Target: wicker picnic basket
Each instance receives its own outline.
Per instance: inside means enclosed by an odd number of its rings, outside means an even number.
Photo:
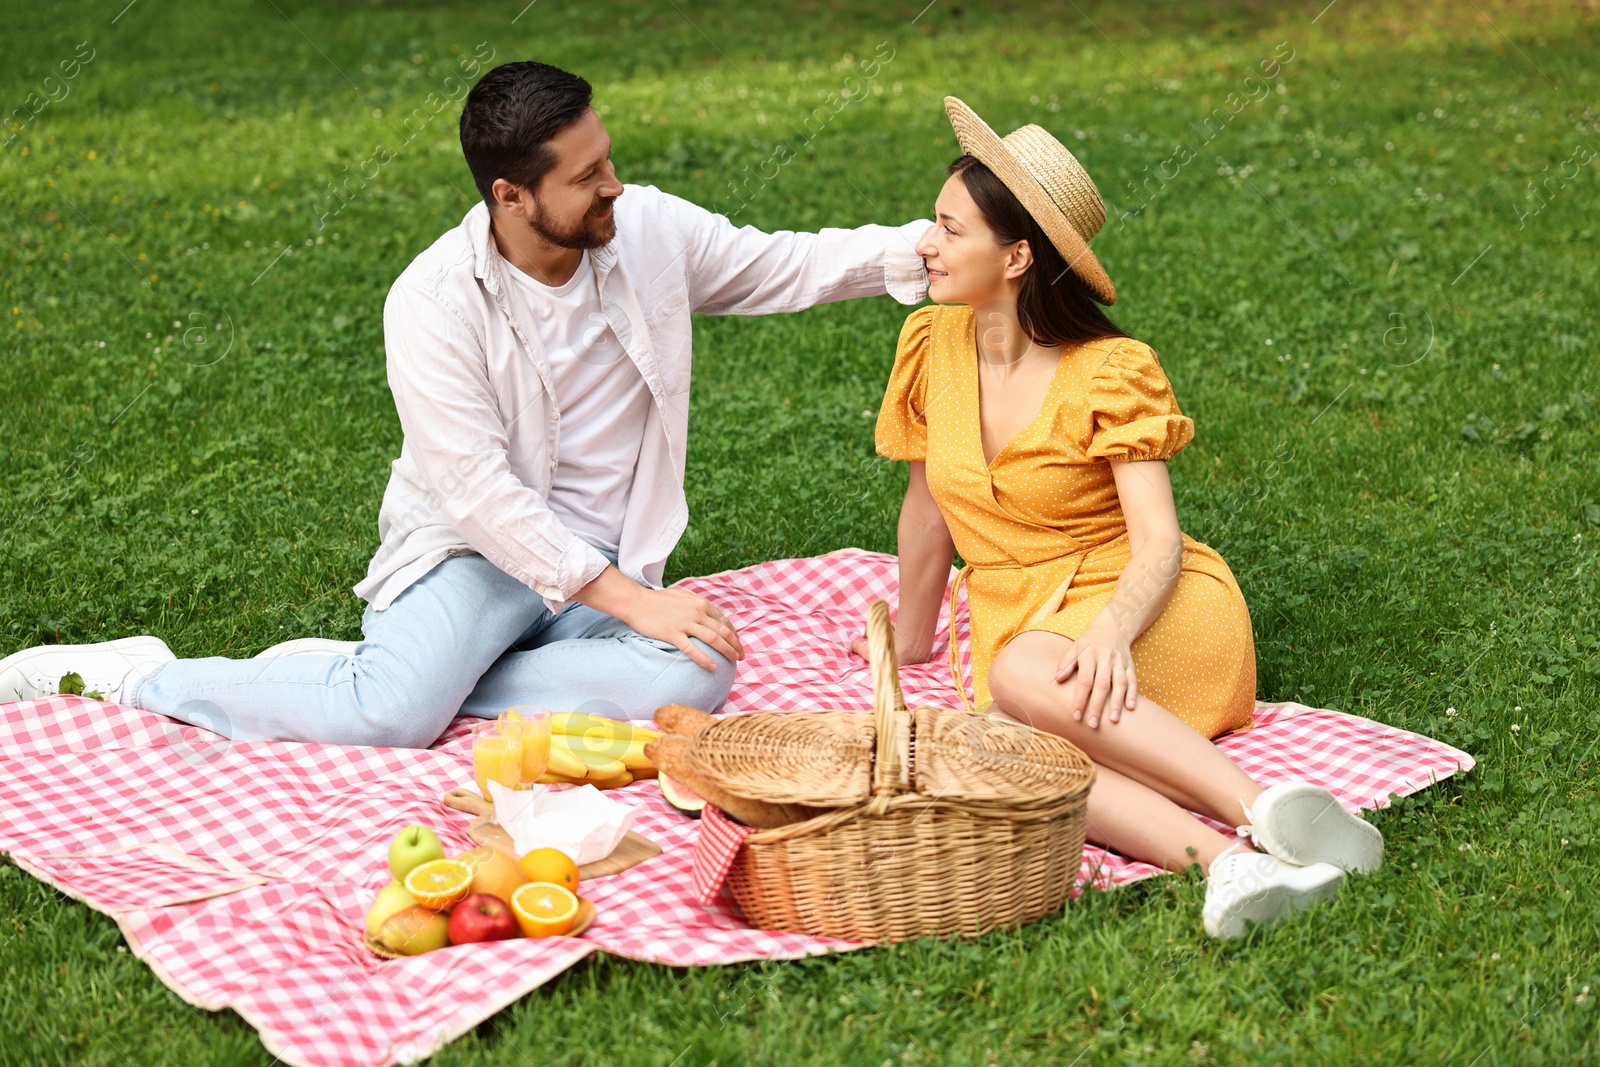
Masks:
[[[870,942],[897,942],[927,935],[972,937],[1059,911],[1081,867],[1087,797],[1094,778],[1093,762],[1064,738],[968,711],[904,706],[887,603],[873,600],[868,611],[868,639],[874,696],[873,712],[761,712],[724,718],[696,735],[689,753],[695,769],[738,796],[829,809],[799,822],[747,834],[726,879],[746,920],[758,928]]]

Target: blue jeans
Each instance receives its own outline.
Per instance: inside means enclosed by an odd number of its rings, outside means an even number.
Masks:
[[[583,711],[614,718],[647,718],[662,705],[675,702],[714,711],[725,703],[736,667],[701,641],[696,643],[718,666],[708,672],[671,644],[645,637],[616,618],[573,601],[553,615],[538,594],[476,554],[448,557],[380,612],[368,605],[362,624],[364,639],[350,656],[299,656],[238,660],[220,657],[171,661],[145,677],[127,698],[133,705],[239,740],[274,740],[421,748],[430,746],[458,714],[492,719],[513,704],[537,704],[561,711]]]

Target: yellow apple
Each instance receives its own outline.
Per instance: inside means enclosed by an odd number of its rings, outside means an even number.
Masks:
[[[381,924],[376,940],[390,951],[407,956],[413,956],[445,947],[448,943],[448,915],[413,904],[392,914]]]
[[[379,892],[365,918],[365,930],[368,937],[376,938],[383,923],[391,916],[402,909],[417,904],[415,899],[398,881],[392,881]]]

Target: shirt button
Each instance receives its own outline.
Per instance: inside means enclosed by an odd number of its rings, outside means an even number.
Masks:
[[[559,422],[559,410],[552,410],[550,416],[551,422]]]

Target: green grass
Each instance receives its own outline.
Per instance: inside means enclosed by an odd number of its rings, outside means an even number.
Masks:
[[[767,228],[897,222],[927,213],[955,147],[938,100],[955,91],[1002,131],[1038,121],[1078,152],[1113,208],[1097,249],[1119,289],[1118,321],[1159,351],[1199,437],[1171,466],[1184,529],[1226,556],[1253,608],[1262,695],[1340,708],[1444,739],[1475,754],[1479,768],[1370,816],[1387,836],[1387,864],[1329,906],[1231,945],[1203,938],[1197,877],[1167,878],[1072,902],[1059,917],[970,944],[925,943],[803,962],[684,971],[596,957],[440,1052],[438,1064],[983,1063],[1577,1063],[1596,1059],[1596,699],[1600,694],[1600,435],[1596,431],[1597,170],[1596,88],[1596,26],[1585,10],[1550,4],[1240,6],[992,3],[843,5],[537,3],[443,5],[291,2],[26,5],[9,0],[0,41],[0,106],[56,95],[0,153],[6,227],[0,387],[0,649],[157,632],[181,655],[247,655],[289,635],[357,636],[362,605],[349,591],[376,545],[375,514],[400,434],[384,379],[380,307],[389,282],[472,202],[453,132],[450,73],[475,52],[565,64],[594,80],[623,175],[732,212],[730,182],[789,144],[795,157],[737,216]],[[688,490],[693,517],[668,579],[851,544],[891,551],[903,471],[872,459],[871,423],[904,309],[883,298],[760,320],[699,320]],[[0,1063],[269,1063],[240,1018],[190,1009],[125,952],[112,921],[0,865]],[[893,52],[868,91],[806,137],[805,121],[885,41]],[[1283,41],[1294,51],[1266,100],[1202,124]],[[382,147],[394,155],[319,231],[312,218],[341,206],[328,192]],[[87,40],[95,55],[69,82],[44,83]],[[1553,200],[1531,215],[1530,183],[1552,176]]]

